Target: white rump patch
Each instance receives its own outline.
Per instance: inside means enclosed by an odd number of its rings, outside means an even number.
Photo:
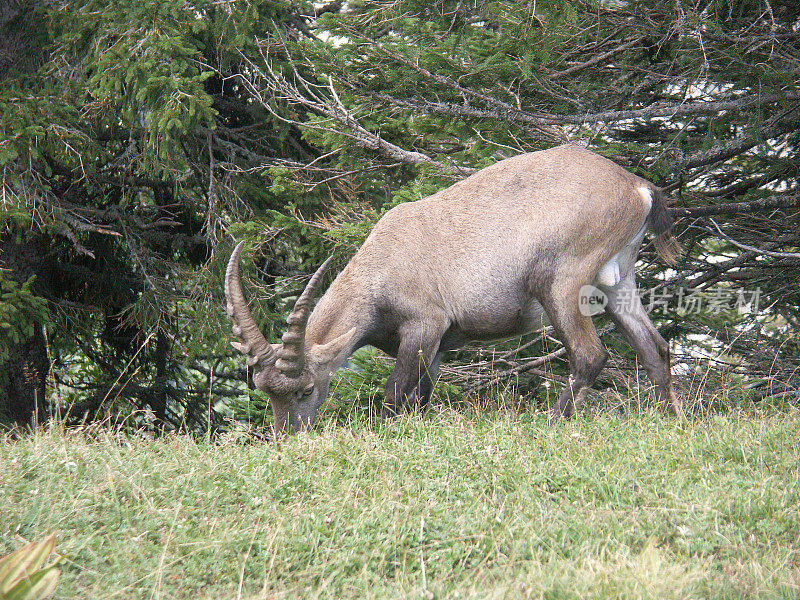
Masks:
[[[652,193],[650,189],[646,187],[639,187],[637,189],[643,201],[643,204],[648,215],[652,205],[653,198]]]
[[[598,285],[606,287],[614,287],[620,282],[621,278],[620,266],[618,260],[619,255],[615,255],[614,257],[602,266],[595,277],[595,281]]]
[[[612,288],[618,285],[622,278],[622,272],[629,273],[632,266],[636,259],[636,253],[645,233],[647,225],[646,217],[645,222],[629,242],[615,255],[598,270],[594,280],[595,285],[607,288]],[[653,194],[650,188],[642,186],[636,188],[641,197],[645,211],[649,214],[653,201]]]

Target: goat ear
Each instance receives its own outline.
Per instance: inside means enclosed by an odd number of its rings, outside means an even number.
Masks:
[[[350,353],[356,334],[356,328],[352,328],[351,330],[327,343],[314,346],[308,350],[310,360],[318,365],[327,364],[339,363],[344,361]]]

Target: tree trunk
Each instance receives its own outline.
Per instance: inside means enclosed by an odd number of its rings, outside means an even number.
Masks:
[[[43,422],[48,415],[45,399],[45,384],[49,364],[44,337],[41,328],[37,328],[34,335],[26,340],[9,348],[9,358],[0,365],[0,419],[4,417],[16,425],[25,426]]]
[[[24,339],[10,343],[0,355],[6,358],[0,361],[0,421],[10,420],[12,424],[25,426],[44,421],[48,415],[45,391],[45,384],[49,369],[49,362],[44,334],[40,323],[33,323],[33,335]],[[0,267],[3,276],[23,284],[40,270],[44,249],[39,238],[20,240],[12,233],[0,236]]]

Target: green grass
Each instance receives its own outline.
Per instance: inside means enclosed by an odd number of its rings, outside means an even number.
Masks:
[[[297,436],[282,444],[243,445],[232,438],[211,444],[176,435],[153,439],[91,431],[44,430],[17,440],[0,439],[0,555],[54,531],[64,562],[56,598],[563,598],[800,598],[800,414],[793,409],[771,415],[737,412],[683,423],[646,412],[629,416],[605,414],[551,427],[543,416],[495,412],[483,415],[450,411],[398,419],[386,424],[364,421],[344,427],[328,422],[312,433]]]

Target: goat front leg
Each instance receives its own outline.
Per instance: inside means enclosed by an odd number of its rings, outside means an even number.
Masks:
[[[429,364],[424,372],[419,385],[419,405],[420,409],[424,409],[428,407],[436,383],[438,379],[442,356],[442,351],[436,353],[431,364]]]
[[[407,409],[427,403],[438,366],[437,356],[439,345],[444,328],[434,323],[415,323],[404,326],[401,332],[395,367],[387,381],[383,411],[384,418],[390,418],[400,413],[402,409]],[[418,388],[420,396],[419,403],[416,397]]]

